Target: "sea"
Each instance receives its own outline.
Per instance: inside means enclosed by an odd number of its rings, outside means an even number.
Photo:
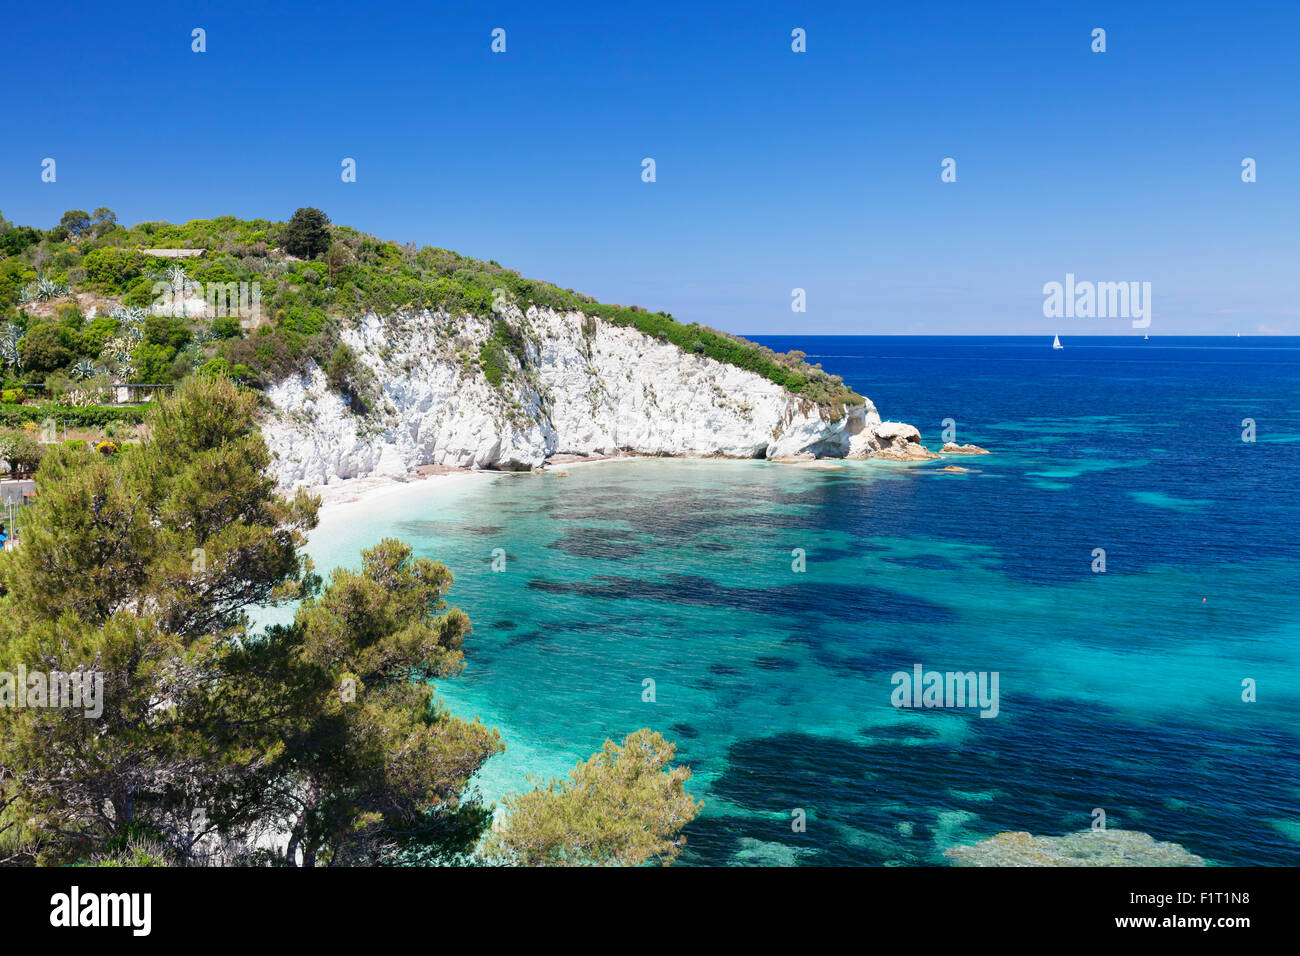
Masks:
[[[1300,338],[1063,337],[1060,351],[1046,337],[756,336],[777,351],[800,350],[876,403],[883,418],[914,423],[933,450],[948,436],[992,453],[921,463],[847,461],[816,469],[757,461],[632,459],[407,488],[315,531],[308,547],[320,569],[359,565],[361,550],[392,535],[455,573],[449,599],[473,620],[463,675],[436,683],[454,713],[498,727],[508,750],[487,764],[475,783],[489,801],[566,772],[604,743],[648,726],[672,741],[703,809],[688,828],[680,865],[945,865],[944,850],[1012,830],[1053,837],[1097,826],[1145,832],[1220,865],[1300,865]],[[997,714],[949,696],[930,705],[897,689],[919,671],[997,676]]]

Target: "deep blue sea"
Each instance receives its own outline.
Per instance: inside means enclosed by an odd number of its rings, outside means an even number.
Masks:
[[[1300,864],[1300,338],[1065,338],[1060,352],[1045,338],[791,336],[758,339],[781,352],[797,347],[875,402],[884,418],[914,423],[934,450],[949,418],[959,441],[987,446],[994,454],[918,464],[853,462],[825,471],[753,461],[634,460],[575,467],[560,475],[509,475],[416,485],[322,523],[309,547],[321,568],[357,564],[360,549],[393,534],[447,564],[457,577],[450,596],[474,621],[464,676],[438,684],[452,710],[501,728],[508,753],[489,762],[479,783],[489,799],[568,769],[612,738],[649,725],[676,742],[705,810],[689,828],[684,864],[942,865],[944,849],[1012,829],[1053,836],[1087,828],[1100,807],[1110,827],[1145,831],[1220,864]],[[913,669],[998,672],[1001,710],[990,720],[967,708],[903,709],[891,705],[891,674]],[[806,553],[806,571],[792,569],[794,548]],[[496,548],[506,552],[506,570],[491,570]],[[1243,419],[1255,421],[1255,441],[1243,441]],[[791,828],[794,810],[806,813],[806,831]],[[1105,549],[1105,573],[1094,572],[1096,548]],[[1243,701],[1243,681],[1254,681],[1256,700]]]

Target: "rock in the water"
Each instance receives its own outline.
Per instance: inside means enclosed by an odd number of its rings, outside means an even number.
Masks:
[[[973,444],[969,444],[960,445],[954,442],[946,442],[941,449],[941,454],[977,455],[990,454],[989,450]]]
[[[1204,866],[1206,861],[1174,843],[1157,841],[1148,834],[1138,831],[1090,829],[1058,837],[1035,837],[1025,831],[1005,832],[970,846],[958,846],[945,851],[945,856],[958,866]]]
[[[871,421],[869,417],[859,432],[851,434],[848,458],[866,458],[875,457],[902,461],[927,460],[939,457],[922,445],[920,431],[911,424],[888,421]]]

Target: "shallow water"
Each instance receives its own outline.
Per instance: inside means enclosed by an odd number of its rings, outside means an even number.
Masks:
[[[801,348],[876,402],[885,417],[914,422],[937,448],[944,418],[956,419],[957,440],[991,447],[995,455],[951,459],[970,474],[937,473],[936,466],[847,461],[841,470],[813,470],[758,462],[643,460],[570,467],[567,475],[509,475],[408,489],[322,524],[309,546],[320,568],[358,564],[360,549],[392,534],[449,565],[457,577],[450,597],[474,620],[464,676],[438,685],[452,710],[499,727],[509,750],[485,767],[480,784],[489,798],[527,786],[527,775],[562,774],[610,738],[649,725],[676,742],[706,809],[689,829],[685,863],[942,864],[942,850],[1011,828],[1049,835],[1086,828],[1101,807],[1111,828],[1141,829],[1221,864],[1300,864],[1300,552],[1293,532],[1300,507],[1300,342],[1294,339],[1070,340],[1055,354],[1043,339],[764,338],[775,349]],[[992,720],[971,709],[899,709],[891,705],[892,673],[924,669],[998,672],[1001,709]],[[1244,678],[1257,681],[1257,702],[1241,701]],[[1245,417],[1256,420],[1257,442],[1240,440]],[[1106,549],[1106,573],[1093,573],[1094,548]],[[806,833],[790,827],[795,808],[806,811]],[[492,571],[493,549],[505,551],[505,571]],[[793,570],[795,548],[804,550],[806,571]]]

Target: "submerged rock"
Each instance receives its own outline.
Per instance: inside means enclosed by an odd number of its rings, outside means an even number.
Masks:
[[[974,444],[966,444],[960,445],[954,442],[946,442],[941,449],[941,454],[975,455],[990,454],[990,451]]]
[[[943,854],[957,866],[1204,866],[1206,861],[1174,843],[1157,841],[1150,835],[1139,831],[1091,829],[1057,837],[1035,837],[1024,831],[1005,832],[971,845],[954,847]]]

